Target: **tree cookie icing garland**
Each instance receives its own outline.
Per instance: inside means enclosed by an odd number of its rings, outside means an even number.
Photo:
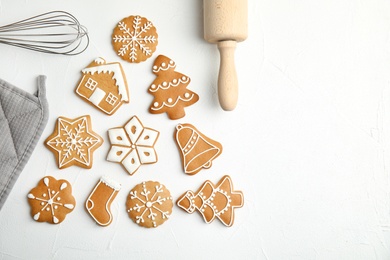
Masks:
[[[201,170],[210,168],[212,165],[212,161],[218,157],[222,152],[222,145],[218,142],[206,136],[201,132],[194,126],[190,124],[178,124],[176,128],[174,135],[177,144],[181,155],[184,172],[190,175],[193,175],[197,173]]]
[[[157,162],[157,155],[154,146],[159,136],[159,131],[143,126],[140,120],[135,115],[122,127],[113,128],[108,130],[108,134],[111,145],[111,148],[107,156],[107,161],[120,163],[129,174],[132,175],[138,170],[141,165],[146,164],[152,164]]]
[[[138,16],[130,16],[125,18],[121,20],[113,30],[112,39],[112,44],[118,56],[119,56],[124,60],[128,61],[132,63],[138,63],[144,61],[150,57],[156,49],[158,42],[158,37],[156,29],[151,22],[147,19],[143,17],[136,15]]]
[[[92,130],[90,115],[86,115],[73,119],[63,117],[59,117],[57,120],[54,131],[45,141],[46,147],[53,152],[56,158],[59,169],[63,169],[75,165],[84,168],[89,169],[92,167],[93,157],[93,152],[102,145],[103,139]]]
[[[188,191],[181,196],[177,201],[177,205],[188,213],[192,213],[196,210],[201,214],[206,223],[211,223],[216,218],[220,220],[224,225],[229,227],[233,225],[234,219],[234,209],[237,208],[242,207],[244,203],[242,192],[233,190],[233,184],[230,176],[225,175],[215,186],[211,181],[206,181],[196,193]]]
[[[130,218],[137,224],[143,227],[154,228],[164,223],[171,216],[173,204],[171,195],[168,189],[164,185],[154,181],[146,181],[148,182],[143,182],[137,185],[130,191],[126,204],[127,211]]]
[[[114,114],[121,105],[125,103],[129,103],[129,96],[128,87],[125,74],[121,65],[119,62],[108,63],[102,58],[97,58],[84,69],[82,71],[82,77],[75,91],[82,99],[93,105],[103,112],[109,115]]]
[[[42,222],[47,222],[53,224],[59,224],[65,219],[66,215],[73,211],[76,204],[74,197],[72,195],[72,190],[71,186],[69,182],[65,180],[57,180],[50,176],[46,176],[39,181],[38,185],[29,192],[27,196],[31,209],[31,215],[35,221]]]
[[[107,226],[111,224],[113,217],[111,211],[111,205],[118,193],[121,188],[120,184],[106,176],[103,176],[98,182],[95,186],[88,198],[85,205],[87,211],[96,222],[98,224],[101,226]]]
[[[156,78],[150,86],[148,92],[154,96],[154,99],[148,111],[153,114],[158,114],[166,112],[169,118],[173,120],[181,118],[185,116],[184,108],[193,104],[199,100],[199,96],[194,92],[187,89],[187,87],[191,81],[189,77],[185,75],[175,71],[176,65],[174,61],[167,57],[160,54],[155,60],[152,71],[156,76]]]

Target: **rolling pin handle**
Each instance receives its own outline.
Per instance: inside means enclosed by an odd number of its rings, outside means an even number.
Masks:
[[[220,54],[220,67],[218,81],[218,96],[220,104],[223,110],[228,111],[234,110],[237,104],[238,96],[238,81],[235,67],[234,58],[234,54],[236,46],[236,41],[228,40],[230,41],[222,41],[218,42],[218,47]]]

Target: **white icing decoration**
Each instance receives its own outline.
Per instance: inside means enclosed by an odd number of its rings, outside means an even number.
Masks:
[[[122,34],[113,36],[113,41],[122,43],[121,47],[117,53],[120,56],[124,56],[128,54],[131,61],[134,62],[137,60],[137,49],[147,56],[151,56],[153,52],[147,44],[149,43],[153,43],[157,41],[157,37],[152,34],[148,35],[148,31],[154,28],[151,22],[146,20],[143,25],[140,16],[135,16],[133,22],[130,28],[126,23],[122,22],[117,23]]]
[[[116,83],[115,83],[118,88],[118,91],[121,96],[121,101],[128,102],[129,100],[128,92],[124,74],[122,73],[122,69],[120,64],[118,63],[109,63],[111,64],[106,64],[90,67],[88,67],[82,70],[83,73],[89,73],[92,75],[95,73],[113,73],[112,79],[114,79]]]
[[[65,182],[61,184],[60,189],[61,190],[65,189],[67,187],[67,183]],[[58,196],[57,201],[59,198]]]
[[[106,62],[103,58],[99,57],[97,58],[96,58],[94,62],[100,65],[101,64],[105,64]]]
[[[58,217],[57,219],[54,215],[53,217],[53,221],[55,224],[59,223]]]
[[[158,102],[154,102],[153,106],[154,104],[154,107],[158,107],[159,103]]]
[[[172,101],[172,98],[168,98],[167,102],[168,100],[168,103],[172,103],[173,99]]]
[[[130,146],[130,141],[124,129],[122,128],[111,128],[113,129],[109,129],[108,132],[110,143],[115,145]]]
[[[104,176],[102,177],[101,177],[100,181],[103,183],[116,191],[119,191],[121,188],[121,184],[115,181],[109,177],[108,176]]]
[[[96,87],[93,93],[88,99],[88,100],[96,106],[99,107],[99,105],[106,95],[106,92],[101,89],[97,87]]]
[[[31,199],[34,199],[36,197],[34,195],[30,193],[30,195],[29,193],[27,197]]]
[[[44,184],[47,186],[49,186],[49,180],[46,176],[44,179]]]
[[[97,145],[101,143],[100,137],[92,134],[88,126],[87,118],[88,117],[84,116],[73,122],[68,121],[63,118],[58,118],[57,131],[57,135],[46,143],[59,153],[58,160],[59,169],[73,161],[77,161],[87,166],[90,166],[92,154],[91,153],[91,149]],[[83,133],[88,133],[88,136],[84,139],[80,134]]]
[[[33,217],[33,219],[37,221],[38,220],[40,216],[40,212],[36,213]]]
[[[184,96],[185,98],[189,98],[190,96],[190,94],[189,93],[185,93]]]
[[[65,207],[69,209],[73,209],[74,207],[74,205],[72,204],[64,204],[64,208]]]
[[[156,111],[161,109],[165,106],[170,107],[170,108],[175,106],[180,100],[186,102],[190,101],[194,96],[194,94],[192,94],[189,98],[185,99],[186,98],[181,98],[179,95],[178,97],[174,103],[172,104],[168,104],[164,102],[163,103],[160,107],[151,107],[151,109]]]
[[[156,87],[148,89],[152,92],[155,92],[160,89],[161,89],[165,90],[170,88],[171,87],[176,87],[180,84],[185,84],[189,83],[190,79],[189,77],[185,77],[185,80],[181,79],[183,78],[175,79],[174,79],[170,82],[164,82]],[[155,85],[154,83],[153,85]],[[164,84],[165,83],[167,84]]]
[[[159,135],[159,132],[153,129],[144,127],[138,118],[135,116],[128,121],[123,128],[115,128],[116,130],[120,129],[121,132],[127,134],[122,134],[123,138],[122,143],[118,145],[110,135],[111,148],[107,156],[108,161],[121,163],[130,175],[134,174],[142,164],[157,162],[157,156],[154,147]]]
[[[157,73],[161,71],[162,69],[162,71],[166,71],[172,68],[175,68],[176,66],[174,61],[170,60],[169,64],[167,65],[164,63],[160,64],[162,65],[158,67],[159,66],[153,66],[153,70],[151,70],[155,73]]]

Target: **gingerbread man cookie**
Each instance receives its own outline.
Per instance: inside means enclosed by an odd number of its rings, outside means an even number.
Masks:
[[[42,222],[47,222],[53,224],[59,224],[65,219],[66,215],[73,211],[76,204],[74,197],[72,195],[72,190],[71,186],[69,182],[65,180],[57,180],[51,176],[47,176],[39,181],[38,185],[29,192],[27,196],[31,209],[31,215],[35,221]]]
[[[45,143],[46,147],[54,153],[59,169],[66,168],[75,165],[84,168],[89,169],[92,167],[93,157],[93,152],[102,145],[103,139],[92,130],[90,115],[86,115],[73,119],[62,117],[58,117],[54,132],[46,139]]]
[[[127,201],[126,205],[129,216],[135,223],[143,227],[152,228],[156,227],[162,224],[171,216],[172,210],[173,205],[172,198],[168,189],[164,185],[154,181],[147,181],[137,185],[130,191]]]
[[[123,19],[116,26],[113,31],[112,38],[112,44],[114,49],[121,58],[132,63],[138,63],[144,61],[150,57],[156,49],[158,42],[158,37],[156,29],[151,22],[147,19],[143,17],[136,15],[138,16],[130,16]]]
[[[211,181],[206,181],[199,190],[195,193],[191,191],[188,191],[177,200],[177,205],[188,213],[192,213],[196,210],[201,214],[206,223],[211,223],[216,218],[220,220],[224,225],[229,227],[233,225],[234,219],[234,209],[237,208],[242,207],[244,202],[243,197],[243,193],[240,191],[235,191],[230,176],[224,176],[215,186]]]
[[[174,61],[167,57],[160,54],[156,59],[152,70],[156,77],[156,78],[150,86],[148,92],[154,96],[154,99],[148,111],[153,114],[158,114],[166,112],[169,118],[173,120],[181,118],[185,116],[184,108],[193,104],[199,100],[199,96],[193,91],[187,89],[187,87],[191,81],[189,77],[185,75],[175,71],[176,65]]]

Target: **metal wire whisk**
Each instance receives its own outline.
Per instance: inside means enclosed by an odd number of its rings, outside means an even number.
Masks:
[[[72,55],[76,55],[81,53],[89,46],[89,39],[86,27],[80,24],[78,20],[74,16],[67,12],[63,11],[51,11],[0,27],[0,43],[40,52],[53,54]]]

